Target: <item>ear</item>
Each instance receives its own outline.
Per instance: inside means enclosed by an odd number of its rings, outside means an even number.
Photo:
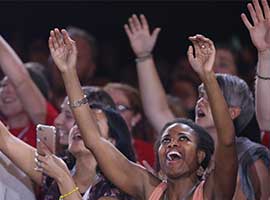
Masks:
[[[231,116],[232,120],[233,120],[239,116],[241,112],[241,108],[239,107],[229,107],[229,112]]]
[[[140,121],[142,117],[140,113],[138,113],[132,117],[131,121],[131,125],[132,127],[136,126],[136,124]]]
[[[197,155],[197,159],[199,164],[201,164],[205,158],[206,157],[206,153],[204,151],[200,150],[198,150]]]

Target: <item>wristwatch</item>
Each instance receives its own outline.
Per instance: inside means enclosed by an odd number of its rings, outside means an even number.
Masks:
[[[76,100],[75,101],[71,103],[68,101],[68,105],[72,108],[76,108],[81,106],[81,105],[89,103],[88,102],[88,100],[86,95],[84,95],[84,97],[82,99]]]

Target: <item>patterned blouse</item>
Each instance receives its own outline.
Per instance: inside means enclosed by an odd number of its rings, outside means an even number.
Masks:
[[[83,199],[92,200],[97,200],[102,197],[109,197],[114,198],[120,200],[133,200],[131,196],[128,195],[116,187],[101,174],[99,173],[96,178],[94,185],[90,186],[89,193],[85,194],[86,196],[83,194],[80,195],[84,196]],[[52,200],[59,199],[60,194],[61,195],[57,185],[55,181],[54,181],[49,185],[51,186],[44,186],[44,190],[45,194],[44,196],[44,200]],[[49,177],[45,178],[48,179],[48,178]]]

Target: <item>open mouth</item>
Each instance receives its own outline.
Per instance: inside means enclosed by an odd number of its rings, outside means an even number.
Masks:
[[[2,101],[4,104],[9,104],[15,101],[15,99],[13,98],[5,97],[7,98],[3,98]]]
[[[75,140],[82,140],[82,138],[80,134],[78,133],[77,133],[73,135],[72,139]]]
[[[167,153],[167,160],[172,161],[174,161],[182,159],[182,154],[178,153],[180,152],[174,151],[169,151],[171,152]]]
[[[204,112],[200,109],[198,109],[197,111],[197,115],[200,119],[201,118],[206,116]]]

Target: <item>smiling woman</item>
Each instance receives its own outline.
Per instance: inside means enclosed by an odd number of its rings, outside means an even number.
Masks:
[[[210,135],[202,128],[189,119],[182,119],[178,118],[166,124],[161,132],[161,134],[157,140],[156,146],[156,150],[164,149],[169,147],[174,150],[173,153],[169,150],[165,151],[166,156],[166,160],[173,161],[180,159],[184,159],[185,157],[189,158],[189,156],[184,154],[184,147],[193,146],[197,152],[202,152],[198,154],[200,157],[199,162],[199,166],[195,169],[202,167],[204,172],[207,167],[211,159],[211,157],[214,151],[214,142]],[[181,145],[180,152],[177,144],[178,142],[185,145]],[[197,175],[199,179],[203,176],[199,172]],[[159,152],[159,159],[162,157]],[[159,160],[160,166],[162,161]],[[161,170],[165,172],[165,170],[161,168]],[[193,158],[194,160],[194,155]]]
[[[236,181],[237,167],[237,163],[235,147],[235,139],[233,124],[215,76],[212,70],[215,56],[215,49],[212,41],[201,35],[197,35],[189,38],[195,48],[195,53],[191,45],[188,50],[188,58],[193,68],[199,75],[205,86],[213,116],[218,131],[215,160],[216,167],[205,180],[200,181],[197,176],[200,166],[207,167],[214,145],[210,136],[200,137],[207,133],[197,125],[184,121],[174,122],[164,130],[162,138],[163,142],[158,150],[159,162],[162,170],[165,174],[167,183],[161,182],[160,179],[154,176],[144,168],[129,160],[112,145],[102,138],[98,127],[98,123],[92,110],[84,104],[72,109],[75,118],[81,133],[84,142],[87,148],[92,151],[97,161],[100,168],[104,174],[112,183],[125,192],[138,199],[150,199],[154,194],[157,198],[180,199],[187,198],[199,200],[206,199],[231,199],[234,193]],[[49,45],[52,56],[63,78],[70,102],[76,102],[84,97],[76,71],[76,65],[77,51],[75,43],[68,35],[65,30],[53,29],[50,34]],[[137,63],[137,68],[143,70],[151,70],[154,66],[153,58],[149,54],[152,50],[160,29],[156,28],[151,35],[145,16],[140,15],[140,21],[137,16],[133,15],[129,20],[129,25],[124,26],[132,47],[138,58],[144,57],[148,54],[147,59],[141,59]],[[62,179],[60,183],[61,187],[61,191],[71,191],[74,187]],[[228,165],[219,166],[225,159]],[[160,185],[164,190],[159,189]],[[228,172],[232,176],[227,176]],[[156,195],[157,191],[162,191]],[[208,149],[204,147],[210,146]]]

